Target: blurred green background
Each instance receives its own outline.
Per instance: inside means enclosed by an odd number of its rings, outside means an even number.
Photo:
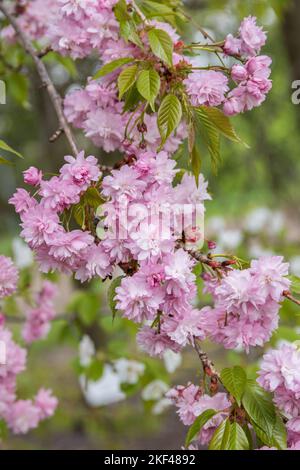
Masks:
[[[228,33],[236,31],[242,17],[255,14],[270,34],[264,52],[273,58],[273,89],[262,107],[233,120],[239,134],[249,147],[223,142],[222,151],[223,161],[217,176],[211,172],[208,155],[203,164],[202,170],[208,181],[213,200],[207,204],[206,226],[209,237],[218,241],[218,250],[231,250],[245,258],[271,252],[283,254],[291,261],[293,274],[300,275],[300,107],[292,103],[292,82],[300,79],[300,2],[296,0],[193,0],[184,2],[195,22],[207,29],[218,41]],[[80,312],[77,324],[71,328],[67,322],[57,322],[46,342],[35,344],[29,349],[29,370],[21,377],[20,388],[23,396],[29,396],[42,384],[52,388],[61,402],[55,417],[24,437],[10,437],[1,445],[5,448],[80,449],[178,449],[182,444],[186,430],[177,418],[173,407],[160,416],[154,416],[148,403],[144,403],[140,396],[140,388],[130,390],[127,400],[107,407],[91,408],[83,400],[76,373],[77,341],[83,333],[89,334],[95,342],[100,354],[110,358],[127,357],[145,361],[149,379],[162,379],[171,384],[184,383],[188,380],[198,381],[199,367],[192,350],[184,354],[182,366],[170,378],[159,361],[150,361],[135,350],[135,327],[118,318],[113,325],[107,304],[107,287],[96,281],[84,288],[61,277],[59,281],[61,288],[59,313],[76,309]],[[46,172],[55,172],[61,164],[63,155],[70,153],[63,138],[50,145],[49,138],[56,129],[57,123],[52,107],[33,69],[27,65],[20,73],[10,71],[4,75],[5,68],[0,51],[0,77],[6,81],[8,89],[7,104],[0,106],[0,136],[14,148],[21,152],[25,158],[17,161],[14,167],[0,166],[0,207],[1,211],[0,252],[12,255],[12,241],[19,233],[18,221],[7,201],[18,185],[22,185],[22,171],[31,165],[38,166]],[[62,95],[75,82],[83,85],[88,73],[92,74],[98,63],[92,61],[78,62],[75,67],[68,61],[58,62],[50,56],[47,60],[53,78]],[[300,318],[295,307],[285,303],[282,310],[282,326],[272,340],[273,344],[282,339],[294,340],[299,337]],[[224,351],[207,344],[218,368],[228,362],[244,364],[252,374],[262,350],[255,351],[248,356],[235,351],[224,355]],[[106,155],[89,144],[82,134],[77,133],[81,146],[107,164],[115,162],[119,155]],[[183,32],[185,38],[194,40],[200,38],[196,28],[190,22]],[[30,267],[21,275],[24,283],[39,276],[34,268]],[[20,58],[17,52],[11,58],[17,65]],[[198,302],[204,303],[203,295]]]

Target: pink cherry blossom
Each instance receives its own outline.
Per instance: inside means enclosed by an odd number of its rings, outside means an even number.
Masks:
[[[198,106],[202,105],[211,106],[219,106],[225,99],[225,93],[229,90],[228,85],[228,80],[226,76],[219,72],[213,71],[192,72],[184,82],[186,90],[190,97],[192,106]]]
[[[43,174],[42,173],[42,172],[35,167],[32,166],[23,172],[24,178],[24,182],[32,186],[37,186],[41,183]]]
[[[0,299],[12,295],[16,291],[18,278],[18,271],[10,258],[0,255]]]

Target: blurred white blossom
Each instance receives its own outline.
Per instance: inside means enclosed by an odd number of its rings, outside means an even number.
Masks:
[[[95,346],[93,342],[89,336],[88,335],[84,335],[79,344],[79,359],[81,366],[86,367],[90,365],[93,355],[94,357],[95,351]]]
[[[169,385],[161,380],[155,380],[151,382],[142,390],[142,392],[141,397],[142,395],[143,400],[147,401],[152,400],[157,401],[161,399],[169,389]]]
[[[12,242],[13,255],[15,263],[18,268],[23,269],[32,265],[33,263],[33,254],[31,250],[28,246],[28,245],[23,242],[21,238],[15,237]]]
[[[172,400],[168,398],[162,398],[161,400],[157,401],[153,407],[152,408],[152,414],[157,415],[159,415],[163,413],[166,409],[172,405]]]
[[[170,373],[172,373],[181,365],[182,361],[182,357],[180,353],[177,353],[169,349],[166,349],[163,355],[163,358],[166,370]]]
[[[91,407],[103,406],[118,402],[124,400],[126,397],[125,393],[121,390],[120,385],[120,378],[118,374],[113,370],[112,366],[105,364],[102,377],[98,381],[93,381],[87,380],[85,376],[81,375],[79,379],[82,391],[86,401]]]
[[[121,383],[133,384],[137,383],[140,377],[144,373],[145,369],[145,365],[142,363],[124,358],[121,358],[114,362],[114,367],[119,377]]]
[[[218,242],[218,249],[220,250],[225,249],[230,250],[234,250],[240,246],[242,242],[243,238],[243,234],[241,230],[237,229],[226,229],[228,230],[224,230],[219,233]]]

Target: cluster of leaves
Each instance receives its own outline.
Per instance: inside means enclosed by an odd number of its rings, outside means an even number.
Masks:
[[[228,418],[224,420],[215,431],[209,445],[209,450],[248,450],[254,448],[254,437],[255,435],[256,447],[264,445],[282,450],[286,449],[287,445],[287,441],[286,430],[282,418],[278,413],[273,403],[271,394],[264,391],[255,380],[249,379],[244,369],[238,365],[231,368],[226,368],[221,371],[221,381],[230,396],[232,403]],[[189,430],[186,440],[186,447],[190,444],[192,440],[196,438],[203,427],[210,419],[218,413],[217,411],[210,409],[199,415]]]
[[[210,108],[203,106],[196,108],[192,106],[186,93],[183,81],[191,70],[191,66],[184,61],[175,67],[172,60],[174,45],[170,37],[164,30],[154,27],[148,20],[155,18],[173,23],[184,18],[180,12],[178,2],[168,2],[160,3],[151,1],[139,2],[139,10],[135,9],[133,4],[128,6],[124,0],[119,0],[115,7],[115,14],[120,26],[121,36],[128,42],[132,42],[144,51],[148,48],[143,59],[138,60],[132,57],[128,57],[115,60],[103,66],[93,78],[97,79],[120,69],[117,81],[119,93],[119,99],[124,101],[124,111],[132,112],[126,130],[125,138],[130,138],[130,134],[136,125],[143,124],[144,117],[146,112],[157,114],[157,124],[161,138],[161,148],[170,136],[175,133],[180,123],[185,122],[188,128],[188,137],[181,147],[179,153],[184,154],[197,181],[201,168],[202,148],[205,147],[210,156],[214,171],[216,171],[220,160],[220,139],[221,135],[235,142],[241,142],[228,118],[217,108]],[[130,129],[131,122],[136,115],[133,125]]]

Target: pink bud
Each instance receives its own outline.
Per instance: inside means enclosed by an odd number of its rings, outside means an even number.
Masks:
[[[216,247],[217,246],[216,242],[210,240],[208,241],[207,242],[209,250],[214,250]]]
[[[234,65],[232,68],[231,72],[231,76],[234,81],[238,83],[243,81],[248,79],[248,73],[246,69],[246,68],[241,65]]]
[[[42,177],[42,172],[35,167],[32,166],[23,172],[24,178],[24,182],[32,186],[37,186],[41,183]]]
[[[223,49],[225,54],[230,55],[236,55],[240,54],[241,42],[241,40],[232,36],[233,35],[229,34],[226,39],[225,42]]]

